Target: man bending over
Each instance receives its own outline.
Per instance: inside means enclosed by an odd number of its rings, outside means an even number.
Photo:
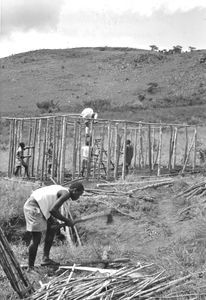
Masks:
[[[41,265],[52,265],[58,264],[49,258],[50,251],[54,238],[55,234],[55,230],[54,228],[56,223],[54,218],[64,222],[67,226],[71,227],[75,224],[70,219],[65,217],[61,214],[59,210],[62,205],[66,201],[70,199],[73,201],[78,200],[83,193],[84,192],[84,188],[82,184],[78,182],[71,184],[69,189],[64,187],[60,185],[52,185],[43,187],[38,189],[34,191],[24,205],[24,213],[26,221],[26,227],[27,231],[31,232],[32,236],[31,242],[29,248],[29,260],[28,262],[29,268],[33,268],[35,261],[39,244],[41,240],[42,232],[46,230],[46,235],[44,243],[43,256]]]

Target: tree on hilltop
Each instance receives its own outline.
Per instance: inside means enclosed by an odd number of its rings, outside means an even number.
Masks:
[[[182,51],[182,46],[178,45],[177,46],[173,46],[173,49],[174,53],[181,53]]]
[[[151,51],[157,51],[159,48],[155,45],[151,45],[149,46],[151,49]]]
[[[196,50],[196,47],[191,46],[188,47],[191,53],[193,51]]]

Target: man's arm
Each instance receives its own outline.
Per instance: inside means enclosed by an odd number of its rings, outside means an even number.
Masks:
[[[59,210],[65,201],[67,201],[70,197],[70,193],[66,191],[60,191],[59,193],[58,191],[57,197],[58,197],[57,201],[51,209],[50,212],[52,216],[66,223],[67,226],[72,227],[73,225],[72,219],[64,217],[60,212]]]

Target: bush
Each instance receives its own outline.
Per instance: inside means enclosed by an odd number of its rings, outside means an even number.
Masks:
[[[37,102],[36,105],[38,108],[39,109],[40,109],[42,113],[46,112],[50,113],[52,112],[56,112],[60,111],[59,102],[56,102],[56,103],[52,100],[48,101]]]

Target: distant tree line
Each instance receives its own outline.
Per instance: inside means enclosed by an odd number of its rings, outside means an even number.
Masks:
[[[159,50],[159,48],[155,45],[152,45],[148,46],[152,49],[150,50],[153,51],[165,54],[177,54],[182,53],[182,46],[178,45],[172,47],[174,48],[167,50],[168,49]],[[193,51],[196,50],[196,48],[192,46],[189,46],[188,48],[191,53]]]

